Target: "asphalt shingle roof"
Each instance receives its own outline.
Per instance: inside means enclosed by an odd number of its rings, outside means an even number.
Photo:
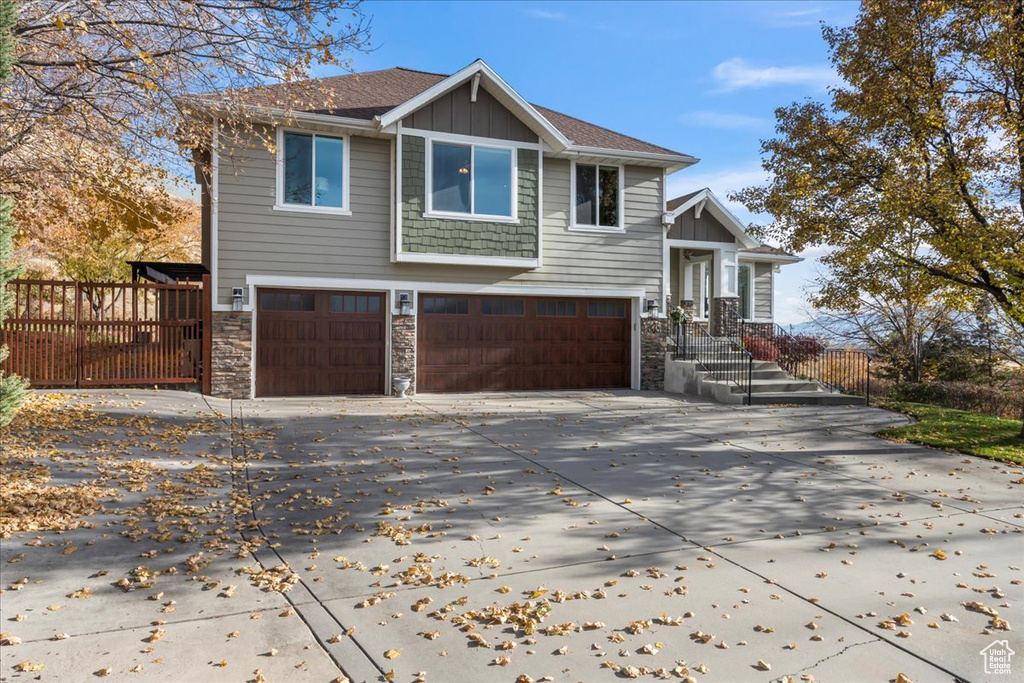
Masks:
[[[276,108],[297,107],[300,111],[366,120],[382,115],[440,82],[449,76],[399,67],[389,69],[317,79],[295,83],[272,85],[238,91],[246,104]],[[682,153],[629,136],[538,105],[531,105],[558,130],[577,145],[620,151],[674,155]],[[329,94],[335,105],[329,108],[303,107],[301,101],[316,101],[322,99],[324,94]]]

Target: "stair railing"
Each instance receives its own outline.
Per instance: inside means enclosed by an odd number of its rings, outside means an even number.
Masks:
[[[862,395],[870,402],[871,388],[871,356],[863,350],[827,347],[816,337],[809,335],[792,335],[776,323],[761,323],[744,320],[728,308],[727,315],[735,316],[726,329],[738,329],[737,343],[749,352],[754,359],[778,363],[779,367],[794,377],[815,382],[824,390],[831,393]]]
[[[675,350],[672,357],[677,360],[692,360],[713,379],[729,383],[739,389],[745,396],[745,404],[750,405],[752,389],[753,355],[741,345],[730,339],[714,337],[701,325],[691,320],[685,320],[675,325]]]

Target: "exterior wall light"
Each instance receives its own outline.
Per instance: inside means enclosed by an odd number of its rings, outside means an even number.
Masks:
[[[410,294],[406,292],[401,292],[399,295],[399,304],[400,314],[403,316],[411,315],[412,311],[412,306]]]
[[[240,311],[243,309],[244,291],[242,287],[232,287],[232,311]]]
[[[647,299],[645,304],[645,308],[647,313],[649,317],[656,317],[658,312],[658,307],[657,300],[653,299]]]

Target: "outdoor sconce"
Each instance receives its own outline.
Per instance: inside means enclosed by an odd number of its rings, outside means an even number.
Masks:
[[[645,307],[647,313],[649,317],[654,317],[657,315],[658,309],[657,301],[654,299],[647,299]]]
[[[410,294],[406,292],[401,292],[399,295],[399,304],[400,314],[403,316],[411,315],[412,311],[412,306]]]
[[[241,311],[243,308],[244,291],[242,287],[232,287],[232,311]]]

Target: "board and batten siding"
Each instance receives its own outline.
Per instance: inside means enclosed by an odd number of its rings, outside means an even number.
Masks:
[[[692,208],[677,216],[668,232],[668,239],[730,243],[735,243],[735,238],[731,232],[708,211],[702,211],[700,218],[695,218],[695,209]]]
[[[245,286],[246,275],[257,275],[426,282],[569,287],[644,288],[650,298],[658,298],[662,279],[662,229],[663,182],[661,169],[625,166],[624,200],[625,234],[569,232],[569,161],[545,158],[543,164],[543,267],[535,269],[391,262],[391,139],[350,136],[350,217],[275,209],[275,160],[267,150],[254,145],[244,162],[236,166],[222,158],[219,178],[217,303],[231,304],[231,287]]]
[[[403,127],[480,137],[523,142],[537,143],[540,139],[526,125],[499,102],[482,86],[478,88],[476,103],[471,101],[471,85],[467,82],[452,91],[440,96],[401,120]]]

